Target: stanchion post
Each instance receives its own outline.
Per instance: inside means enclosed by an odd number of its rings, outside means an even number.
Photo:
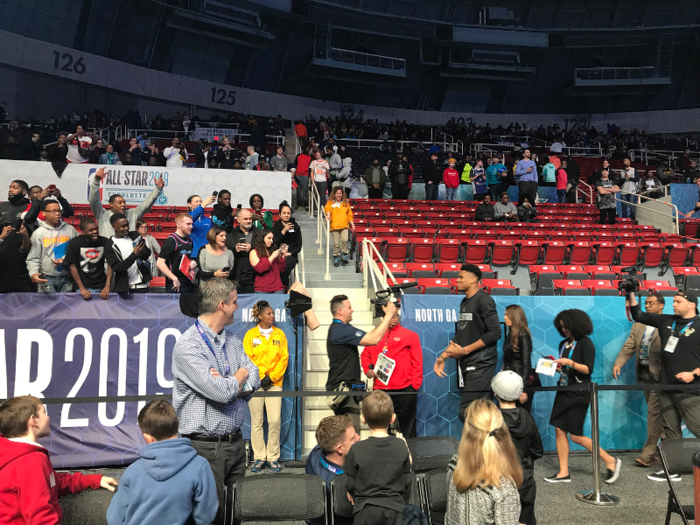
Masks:
[[[694,506],[696,513],[695,515],[697,516],[697,510],[700,510],[700,452],[696,452],[692,457],[693,465],[694,491]]]
[[[620,503],[619,498],[613,495],[601,492],[600,487],[600,459],[599,430],[598,407],[598,384],[594,382],[590,384],[591,390],[591,421],[592,443],[592,453],[594,484],[594,490],[582,491],[577,493],[577,498],[582,501],[599,506],[613,506]]]

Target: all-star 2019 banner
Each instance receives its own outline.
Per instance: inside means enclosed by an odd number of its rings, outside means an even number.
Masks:
[[[191,326],[194,320],[186,317],[180,311],[178,294],[136,294],[129,296],[112,295],[105,302],[97,296],[86,302],[77,294],[0,294],[0,399],[29,394],[45,398],[170,394],[172,386],[171,355],[177,338]],[[145,445],[136,423],[138,412],[147,402],[135,402],[47,404],[53,433],[41,442],[49,449],[54,466],[69,468],[129,463],[136,459],[136,452]],[[284,383],[284,390],[294,390],[300,383],[295,374],[295,343],[292,320],[284,306],[285,295],[243,295],[238,298],[239,308],[230,329],[242,340],[247,330],[254,327],[251,311],[255,301],[265,298],[276,312],[276,324],[287,335],[290,357]],[[293,459],[300,443],[296,443],[299,418],[293,415],[293,399],[287,398],[283,400],[281,437],[282,459]],[[248,413],[243,433],[247,439],[250,434]]]

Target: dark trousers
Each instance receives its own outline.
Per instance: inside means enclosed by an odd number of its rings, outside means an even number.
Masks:
[[[416,437],[416,426],[417,398],[417,394],[409,394],[405,395],[391,395],[392,400],[400,431],[406,439]],[[410,392],[417,392],[412,386],[398,390],[385,390],[389,393]]]
[[[379,188],[375,188],[371,185],[368,184],[368,198],[373,199],[382,199],[383,197],[383,188],[381,185]]]
[[[172,281],[166,279],[166,293],[190,293],[195,291],[195,284],[184,278],[180,282],[179,292],[174,291],[172,285]]]
[[[403,521],[403,513],[395,510],[373,505],[366,504],[362,509],[354,514],[353,525],[402,525]]]
[[[392,198],[397,199],[407,199],[408,195],[410,191],[407,185],[392,184]]]
[[[533,207],[537,206],[536,205],[537,189],[537,182],[531,181],[522,181],[518,183],[519,195],[518,206],[522,206],[524,197],[527,196],[529,200]]]
[[[464,423],[466,410],[473,400],[484,398],[485,399],[491,399],[492,395],[491,386],[491,380],[495,374],[497,363],[479,367],[474,370],[468,371],[464,377],[464,387],[461,395],[461,399],[459,411],[459,418]]]
[[[696,438],[700,438],[700,395],[692,392],[668,391],[657,391],[659,405],[663,422],[664,439],[677,439],[682,438],[681,422],[685,423],[687,428]]]
[[[213,525],[222,525],[230,523],[233,512],[231,506],[234,484],[245,475],[246,465],[246,452],[244,440],[241,438],[231,444],[227,441],[215,442],[209,442],[193,440],[191,442],[197,453],[208,461],[215,480],[219,502],[219,508]],[[225,501],[224,497],[224,486],[228,487]],[[226,508],[228,517],[224,516],[224,508]]]
[[[657,391],[644,390],[644,395],[647,402],[647,439],[643,447],[640,455],[641,459],[647,463],[652,463],[657,456],[657,447],[659,439],[665,439],[662,415],[660,409],[659,397]],[[652,384],[657,382],[652,378],[646,382],[643,375],[640,384]]]
[[[521,486],[518,490],[520,496],[521,506],[521,512],[519,522],[525,525],[536,525],[535,510],[534,510],[536,495],[536,483],[534,478],[531,474],[530,477],[524,480]]]
[[[616,208],[608,208],[604,209],[599,209],[600,214],[600,218],[599,223],[604,225],[606,222],[606,218],[610,225],[615,224],[617,213]]]
[[[493,184],[488,187],[489,191],[489,193],[493,202],[497,202],[500,200],[501,186],[500,184]]]
[[[283,286],[289,286],[289,281],[290,275],[293,270],[298,262],[297,256],[293,255],[286,258],[286,266],[284,271],[280,273]]]
[[[438,199],[439,184],[434,183],[432,184],[427,184],[426,182],[425,186],[425,199],[433,201]]]
[[[238,281],[237,294],[250,294],[255,293],[254,285],[254,281]]]
[[[566,201],[566,190],[564,189],[560,190],[556,190],[556,193],[558,198],[558,202],[561,203],[565,203]]]

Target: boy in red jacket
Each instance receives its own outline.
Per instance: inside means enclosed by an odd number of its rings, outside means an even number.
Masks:
[[[8,400],[0,406],[0,486],[0,523],[4,525],[56,525],[62,523],[62,510],[58,502],[58,497],[70,493],[77,493],[87,488],[96,489],[102,487],[114,492],[117,482],[112,478],[99,475],[86,475],[55,472],[52,467],[47,449],[38,443],[38,439],[50,435],[49,418],[41,401],[33,396],[20,396]]]
[[[449,167],[444,170],[443,175],[443,180],[446,190],[446,201],[453,201],[457,199],[457,193],[459,185],[459,174],[455,168],[456,160],[450,157],[449,162]]]

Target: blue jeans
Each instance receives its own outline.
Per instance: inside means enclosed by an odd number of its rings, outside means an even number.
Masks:
[[[628,217],[634,220],[635,218],[635,206],[626,203],[628,202],[636,204],[637,199],[637,195],[631,194],[621,193],[619,198],[623,201],[627,201],[621,203],[621,214],[624,219]]]
[[[103,289],[97,288],[86,288],[91,294],[93,293],[97,294],[101,294],[102,290]]]
[[[427,200],[434,201],[438,199],[439,184],[432,183],[434,184],[427,184],[426,182],[425,186],[425,199]]]
[[[452,201],[457,200],[457,196],[458,188],[450,188],[446,186],[446,200],[448,201]]]
[[[62,276],[46,276],[47,283],[39,284],[37,286],[37,291],[40,293],[49,293],[72,292],[74,289],[74,284],[72,278],[69,276]]]
[[[565,203],[566,201],[566,190],[564,189],[560,189],[562,190],[556,190],[556,193],[558,198],[558,202],[561,203]]]

